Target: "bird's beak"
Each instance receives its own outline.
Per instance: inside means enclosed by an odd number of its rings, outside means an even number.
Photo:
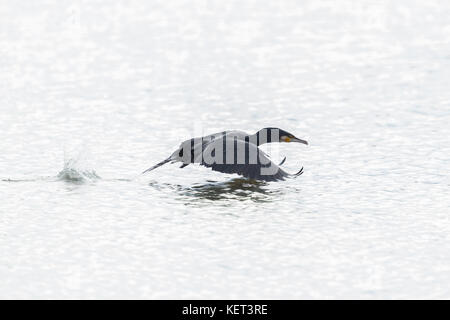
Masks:
[[[307,145],[308,145],[308,142],[305,140],[303,140],[295,137],[291,139],[290,138],[290,142],[296,142],[301,143]]]

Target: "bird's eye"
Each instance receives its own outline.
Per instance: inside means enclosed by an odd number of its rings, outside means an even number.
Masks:
[[[183,157],[183,149],[181,149],[179,153],[179,157]]]

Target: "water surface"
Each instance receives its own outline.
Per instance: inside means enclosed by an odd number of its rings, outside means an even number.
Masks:
[[[450,5],[444,1],[330,1],[130,1],[126,2],[41,0],[30,3],[3,0],[0,11],[0,298],[450,298],[450,201],[449,194],[450,134]],[[252,132],[268,126],[277,126],[309,141],[311,145],[285,144],[264,149],[277,161],[286,156],[285,169],[294,173],[302,165],[306,172],[297,179],[274,183],[256,183],[196,166],[167,165],[141,177],[140,172],[167,157],[180,142],[191,137],[234,128]]]

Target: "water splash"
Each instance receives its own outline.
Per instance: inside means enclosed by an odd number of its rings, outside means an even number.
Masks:
[[[74,152],[75,151],[68,152],[67,149],[64,152],[64,165],[63,170],[59,172],[57,176],[58,180],[79,184],[80,183],[84,183],[88,181],[93,181],[97,180],[101,178],[95,171],[92,167],[91,160],[92,159],[91,154],[88,149],[85,147]]]

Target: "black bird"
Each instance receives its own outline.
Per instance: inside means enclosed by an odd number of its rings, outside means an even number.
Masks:
[[[180,146],[170,157],[163,161],[144,171],[143,174],[159,167],[168,162],[182,162],[181,169],[192,163],[198,163],[211,169],[217,171],[230,174],[235,173],[251,179],[270,181],[284,180],[284,178],[298,176],[303,173],[303,167],[295,174],[290,174],[279,168],[285,159],[278,165],[277,165],[270,160],[268,155],[258,148],[261,144],[276,142],[296,142],[308,145],[307,141],[297,138],[290,133],[278,128],[264,128],[253,134],[249,134],[242,131],[235,130],[222,132],[202,137],[190,139],[182,142]]]

